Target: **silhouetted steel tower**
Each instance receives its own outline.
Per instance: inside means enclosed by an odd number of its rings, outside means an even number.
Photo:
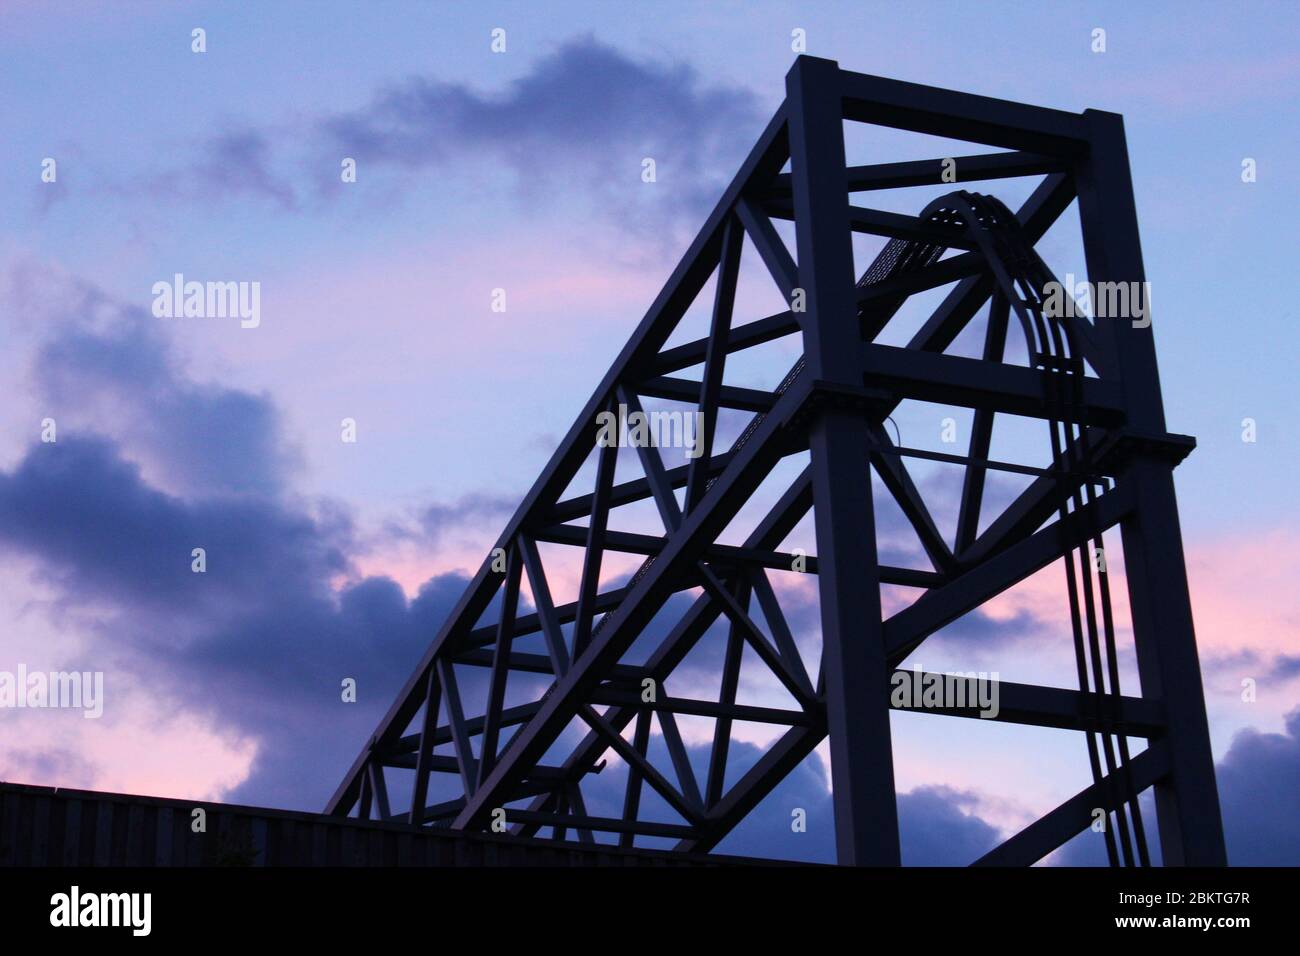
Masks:
[[[976,862],[1029,865],[1088,828],[1103,809],[1111,862],[1147,863],[1146,834],[1136,795],[1154,786],[1156,827],[1165,864],[1223,865],[1226,859],[1171,471],[1195,443],[1166,431],[1150,320],[1078,316],[1045,307],[1052,277],[1033,246],[1076,198],[1090,283],[1145,282],[1122,117],[1102,111],[1074,114],[843,71],[832,61],[800,56],[787,77],[787,96],[666,285],[572,427],[328,805],[327,812],[440,826],[607,839],[670,838],[681,851],[709,851],[823,740],[829,738],[838,857],[842,864],[900,863],[890,719],[891,676],[927,637],[1050,564],[1065,564],[1079,690],[1001,683],[999,720],[1083,732],[1094,782]],[[681,467],[667,467],[656,448],[638,447],[640,477],[615,482],[617,449],[597,446],[598,416],[619,406],[640,411],[642,396],[691,403],[705,422],[704,454]],[[781,544],[811,509],[817,552],[805,568],[818,576],[822,657],[812,679],[767,572],[797,566]],[[1007,151],[921,161],[847,167],[845,120],[977,143]],[[852,194],[952,181],[1030,176],[1044,177],[1018,211],[958,186],[913,217],[853,205]],[[973,409],[966,456],[898,446],[881,425],[908,399]],[[1141,696],[1121,696],[1103,535],[1119,528]],[[927,570],[882,565],[878,557],[872,469],[910,522],[933,567]],[[738,352],[798,334],[803,356],[774,391],[723,384],[724,364]],[[964,476],[955,534],[942,535],[904,462],[917,457],[962,465]],[[713,700],[669,694],[673,672],[719,618],[730,627]],[[743,238],[747,237],[791,309],[732,324]],[[1045,468],[989,459],[996,415],[1042,420],[1052,444]],[[781,460],[806,454],[808,465],[740,545],[719,538]],[[621,816],[589,814],[582,785],[610,753],[628,766]],[[910,295],[955,284],[904,348],[875,341]],[[736,702],[742,654],[761,660],[795,704],[782,709]],[[576,601],[555,604],[538,544],[583,549]],[[782,729],[754,765],[728,779],[728,752],[737,720]],[[1033,478],[998,516],[980,523],[986,475],[1001,469]],[[687,309],[716,274],[709,335],[666,348]],[[710,761],[699,779],[677,722],[683,716],[714,719]],[[662,535],[611,529],[611,511],[644,499],[658,507]],[[691,590],[695,596],[646,653],[628,654],[670,599]],[[626,584],[602,590],[602,561],[610,551],[646,556]],[[988,305],[982,358],[948,354],[955,337]],[[719,408],[754,414],[730,449],[711,447]],[[853,232],[889,238],[871,267],[855,282]],[[880,585],[919,589],[919,598],[885,617]],[[648,784],[678,819],[646,819],[640,797]],[[591,492],[561,497],[589,458],[596,474]],[[1026,364],[1005,360],[1009,326],[1025,336]],[[455,798],[429,803],[432,774],[454,782]],[[655,723],[671,768],[656,766],[649,746]],[[796,248],[788,250],[772,220],[792,220]],[[971,707],[922,708],[957,718],[977,716]],[[519,613],[525,575],[536,611]],[[491,604],[501,608],[494,623],[480,622]],[[674,374],[701,365],[698,379]]]

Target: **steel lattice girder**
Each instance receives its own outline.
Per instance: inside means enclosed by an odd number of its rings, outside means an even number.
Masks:
[[[1078,378],[1078,402],[1054,404],[1052,371],[1002,363],[1008,313],[1018,305],[1003,262],[971,222],[908,217],[853,205],[852,193],[940,183],[941,160],[847,167],[842,131],[846,119],[1013,150],[958,158],[961,181],[1044,176],[1007,228],[1032,246],[1077,197],[1091,281],[1144,281],[1121,118],[1102,112],[1067,113],[841,71],[834,62],[800,56],[787,78],[787,96],[673,274],[569,431],[329,803],[327,811],[481,830],[501,809],[516,832],[605,833],[630,846],[637,835],[674,839],[681,850],[709,851],[828,735],[840,863],[897,864],[899,855],[887,693],[892,672],[928,635],[1116,525],[1121,529],[1142,690],[1138,697],[1002,683],[1001,721],[1149,739],[1148,749],[988,854],[981,863],[1034,863],[1089,825],[1093,808],[1116,809],[1124,789],[1154,787],[1164,862],[1221,865],[1225,857],[1171,474],[1192,443],[1165,431],[1151,330],[1125,321],[1076,321],[1070,335],[1098,377]],[[593,492],[560,500],[596,445],[597,415],[620,404],[639,409],[639,395],[691,402],[700,409],[709,443],[720,408],[754,412],[754,421],[737,442],[670,470],[654,448],[637,448],[644,477],[615,483],[615,448],[598,449]],[[776,549],[811,509],[818,550],[805,569],[819,576],[823,666],[810,679],[764,569],[790,568],[794,556]],[[989,434],[998,412],[1075,424],[1086,441],[1087,459],[1035,469],[988,461]],[[907,398],[974,408],[973,440],[964,458],[895,447],[880,423]],[[642,680],[664,681],[719,619],[730,626],[718,700],[641,697]],[[873,467],[914,528],[935,570],[882,566],[876,552],[869,474]],[[905,457],[948,459],[967,467],[957,534],[951,546],[939,533],[904,464]],[[727,356],[798,333],[804,357],[773,392],[723,385]],[[802,292],[805,308],[732,325],[737,273],[746,236],[787,302]],[[811,462],[741,545],[722,545],[717,538],[782,459],[804,451]],[[585,808],[581,782],[611,750],[629,769],[621,818],[592,817]],[[909,295],[955,282],[955,286],[903,349],[872,342]],[[782,709],[737,704],[736,675],[746,646],[772,671],[797,706]],[[724,785],[733,720],[786,728],[760,759],[728,788]],[[854,286],[853,231],[888,237],[920,267],[881,266],[882,274]],[[583,548],[577,601],[554,605],[538,542]],[[1034,475],[1028,487],[977,535],[984,474],[999,467]],[[674,593],[702,591],[642,665],[620,660]],[[700,784],[677,727],[676,714],[716,719],[709,771]],[[666,349],[665,344],[707,282],[717,274],[709,336]],[[662,536],[609,529],[611,508],[653,500],[664,525]],[[990,299],[990,331],[982,360],[943,352]],[[612,551],[646,555],[646,564],[622,587],[600,591],[602,561]],[[464,713],[457,669],[488,670],[484,713]],[[927,589],[914,604],[884,619],[878,590],[883,582]],[[410,806],[392,812],[385,775],[393,768],[415,771]],[[506,706],[506,684],[518,674],[550,684],[527,703]],[[656,790],[682,823],[640,819],[641,791]],[[427,806],[433,772],[460,778],[458,798]],[[677,783],[646,756],[654,715]],[[773,218],[794,220],[794,256],[773,227]],[[517,651],[516,639],[541,634],[545,654]],[[575,722],[587,728],[575,747],[556,743]],[[1067,513],[1061,502],[1087,486],[1090,500]],[[522,581],[533,593],[534,613],[517,612]],[[499,593],[499,621],[476,626]],[[700,381],[673,376],[703,362]],[[771,637],[749,615],[756,599]],[[945,716],[976,716],[970,709],[947,707]],[[1092,498],[1102,475],[1114,486]],[[542,763],[560,747],[560,763]]]

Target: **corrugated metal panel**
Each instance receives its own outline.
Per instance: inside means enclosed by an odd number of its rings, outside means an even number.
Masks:
[[[467,834],[337,818],[314,814],[213,803],[0,783],[0,866],[680,866],[721,865],[766,862],[723,857],[686,856],[655,851],[552,842],[490,834]],[[196,807],[206,811],[206,832],[194,833],[190,824]]]

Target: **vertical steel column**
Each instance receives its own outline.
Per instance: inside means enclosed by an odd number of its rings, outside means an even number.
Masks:
[[[1167,716],[1171,773],[1155,786],[1156,809],[1164,865],[1226,865],[1226,853],[1181,538],[1171,463],[1139,450],[1119,480],[1134,488],[1137,505],[1121,527],[1137,657],[1143,696],[1162,700]],[[1088,109],[1090,153],[1078,163],[1076,175],[1089,282],[1107,282],[1145,283],[1135,204],[1121,115]],[[1129,426],[1138,434],[1163,434],[1165,423],[1149,312],[1142,320],[1117,316],[1097,323],[1112,330]]]
[[[884,645],[870,473],[868,424],[861,410],[827,407],[811,425],[810,443],[823,641],[823,669],[832,770],[838,862],[845,865],[900,865],[888,698],[889,674]],[[802,318],[806,362],[813,379],[861,389],[864,373],[862,344],[857,322],[839,68],[833,61],[801,56],[786,78],[799,285],[805,293],[807,310]]]

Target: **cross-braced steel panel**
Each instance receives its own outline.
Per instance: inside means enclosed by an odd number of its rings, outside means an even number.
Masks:
[[[1051,564],[1065,566],[1079,690],[1001,682],[998,721],[1082,732],[1093,783],[975,863],[1032,864],[1089,827],[1102,809],[1111,862],[1149,862],[1138,793],[1154,787],[1156,827],[1165,864],[1224,864],[1225,855],[1171,472],[1195,443],[1166,432],[1150,323],[1046,309],[1051,274],[1034,245],[1077,198],[1090,282],[1145,282],[1121,117],[1092,110],[1073,114],[842,71],[833,61],[800,56],[787,78],[787,96],[660,294],[547,465],[330,802],[326,812],[472,830],[492,828],[586,840],[670,840],[682,851],[710,851],[825,739],[829,744],[838,858],[842,864],[897,864],[900,859],[890,720],[892,675],[929,636]],[[618,448],[598,443],[603,413],[642,409],[642,398],[691,403],[703,424],[701,455],[670,468],[656,448],[638,444],[639,477],[617,481]],[[1006,151],[924,161],[848,166],[845,120],[968,141]],[[884,426],[893,409],[910,399],[973,409],[966,455],[900,446]],[[1108,570],[1094,561],[1108,531],[1120,537],[1141,692],[1121,694]],[[818,576],[820,665],[811,674],[769,572],[794,568]],[[870,475],[874,472],[908,521],[932,567],[920,570],[880,562]],[[724,384],[724,368],[739,352],[798,336],[802,356],[771,391]],[[958,464],[964,470],[955,533],[942,534],[906,463],[920,458]],[[1051,450],[1046,466],[1032,467],[990,459],[992,428],[998,415],[1040,420]],[[759,319],[736,316],[737,277],[746,238],[790,308]],[[715,696],[670,694],[674,673],[716,623],[726,631]],[[795,455],[808,462],[741,543],[723,544],[723,533],[781,463]],[[937,184],[953,168],[962,184],[910,217],[855,204],[860,192]],[[911,295],[953,286],[904,347],[876,341]],[[741,657],[759,660],[791,703],[777,708],[737,702]],[[626,766],[621,814],[589,812],[589,780],[613,758]],[[575,601],[554,602],[543,548],[571,547],[581,558]],[[773,743],[743,772],[727,775],[736,722],[768,725]],[[1042,177],[1016,211],[964,184],[1013,177]],[[1027,487],[994,517],[986,513],[985,481],[999,469],[1030,476]],[[667,347],[688,309],[711,281],[713,300],[708,335]],[[653,502],[663,531],[649,535],[612,529],[610,513],[635,502]],[[678,723],[688,717],[714,721],[707,766],[697,770]],[[988,309],[982,357],[947,354],[956,336]],[[889,239],[868,269],[855,275],[853,233]],[[812,513],[816,556],[780,550],[794,527]],[[730,447],[713,447],[722,412],[753,416]],[[611,587],[607,561],[614,552],[645,556],[638,570]],[[882,584],[921,591],[911,604],[885,615]],[[916,707],[949,718],[980,716],[970,705]],[[576,475],[592,462],[591,491],[565,497]],[[1006,360],[1009,335],[1023,336],[1028,363]],[[662,799],[658,813],[642,812],[647,786]],[[794,249],[783,241],[774,219],[793,222]],[[434,775],[456,795],[430,802]],[[525,582],[534,610],[520,608]]]

